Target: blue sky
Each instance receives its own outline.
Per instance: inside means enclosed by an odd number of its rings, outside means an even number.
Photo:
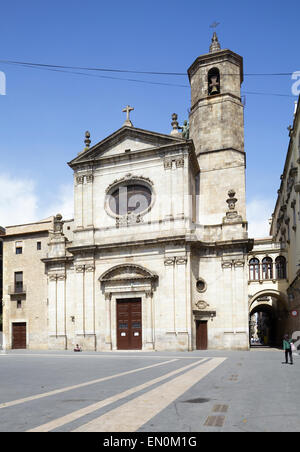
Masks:
[[[244,57],[244,73],[263,73],[292,72],[300,70],[298,26],[299,16],[299,2],[292,0],[287,3],[280,1],[203,1],[151,0],[128,1],[60,0],[1,1],[0,59],[49,64],[149,71],[174,72],[185,72],[197,56],[208,52],[212,34],[211,22],[220,22],[217,31],[222,48],[228,48]],[[131,116],[134,126],[164,133],[171,132],[171,113],[178,113],[180,122],[187,118],[187,111],[190,106],[190,88],[154,85],[130,81],[62,73],[12,66],[0,62],[0,70],[6,74],[6,96],[0,96],[0,128],[1,176],[0,225],[31,221],[70,207],[72,172],[66,163],[76,156],[83,148],[84,132],[89,129],[93,145],[123,125],[124,119],[123,107],[130,103],[135,109]],[[247,155],[247,198],[252,222],[259,228],[260,218],[264,220],[271,215],[276,198],[288,143],[287,127],[292,121],[295,97],[291,93],[292,81],[290,76],[246,76],[241,90],[246,96],[245,119],[245,147]],[[189,86],[187,76],[158,76],[116,73],[96,73],[108,77],[136,79]],[[271,96],[266,93],[284,94],[286,96]],[[254,91],[261,94],[245,94]]]

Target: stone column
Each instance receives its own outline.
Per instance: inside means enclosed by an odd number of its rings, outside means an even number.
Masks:
[[[84,265],[78,265],[75,267],[76,273],[76,329],[76,336],[84,336],[85,332],[85,300],[84,277]]]
[[[82,228],[83,226],[83,190],[84,176],[80,175],[82,176],[76,176],[75,183],[76,183],[75,188],[75,197],[74,216],[76,223],[75,227],[78,228]]]
[[[182,219],[184,216],[184,156],[180,156],[175,159],[176,170],[175,183],[174,191],[174,195],[175,201],[174,199],[175,214],[174,214],[177,219]]]
[[[245,262],[242,256],[241,259],[234,260],[235,286],[235,304],[234,308],[237,313],[234,320],[234,329],[238,331],[237,344],[240,347],[249,348],[249,333],[248,326],[249,322],[248,301],[247,277],[246,275],[247,269],[245,266]]]
[[[85,223],[86,227],[93,227],[93,174],[88,174],[86,177],[86,183],[87,181],[86,188],[86,202],[84,210],[85,214]]]
[[[93,263],[85,265],[84,282],[84,302],[85,300],[84,309],[84,335],[92,336],[86,341],[86,347],[89,349],[95,349],[95,292],[94,285],[95,287],[94,276],[94,272],[95,268]]]
[[[48,279],[48,314],[49,324],[48,331],[49,337],[54,336],[56,337],[57,333],[57,321],[56,314],[57,292],[57,275],[55,274],[49,274]]]
[[[175,334],[176,328],[176,309],[175,302],[176,304],[175,295],[175,257],[165,257],[164,261],[165,267],[165,280],[168,284],[169,290],[169,317],[168,321],[164,325],[165,329],[170,332],[174,332]]]
[[[110,351],[112,348],[112,342],[111,323],[111,292],[106,292],[105,295],[105,305],[106,319],[105,332],[106,330],[105,339],[105,345]]]
[[[56,291],[57,295],[56,305],[57,315],[56,313],[57,321],[57,336],[65,337],[66,333],[66,315],[65,294],[66,296],[65,287],[65,280],[66,278],[64,274],[59,274],[56,281],[57,283],[57,287]]]
[[[184,254],[183,256],[176,256],[176,265],[175,288],[175,331],[180,337],[177,338],[178,342],[178,346],[184,349],[188,349],[187,324],[187,311],[186,288],[186,272],[187,258]]]
[[[145,316],[143,316],[145,319],[145,327],[143,327],[143,329],[145,336],[145,340],[142,341],[145,345],[145,349],[148,350],[153,350],[154,348],[153,324],[152,314],[152,295],[153,297],[152,291],[150,291],[145,293],[145,297],[142,301],[142,310],[145,311]]]
[[[173,175],[172,168],[172,159],[167,157],[164,160],[164,164],[166,179],[167,190],[164,192],[169,194],[169,198],[167,203],[167,198],[165,195],[163,198],[163,207],[165,214],[165,219],[167,223],[165,224],[165,228],[163,229],[170,229],[174,226],[172,225],[171,227],[171,220],[172,222],[174,216],[173,207],[173,192],[172,179]]]

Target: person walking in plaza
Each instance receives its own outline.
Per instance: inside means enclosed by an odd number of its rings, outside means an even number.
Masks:
[[[285,352],[285,358],[286,362],[284,363],[288,364],[288,356],[290,359],[290,364],[293,364],[292,349],[291,345],[292,341],[293,340],[289,339],[289,335],[287,334],[285,334],[283,341],[283,349]]]

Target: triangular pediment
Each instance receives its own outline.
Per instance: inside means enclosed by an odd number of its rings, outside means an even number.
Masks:
[[[185,140],[181,138],[149,131],[128,126],[124,126],[112,134],[92,147],[82,152],[74,159],[69,164],[71,167],[76,164],[85,163],[107,157],[121,155],[127,152],[141,151],[184,142]]]

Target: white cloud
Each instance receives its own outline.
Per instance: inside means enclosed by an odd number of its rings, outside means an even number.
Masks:
[[[61,213],[65,219],[73,218],[73,185],[63,185],[57,188],[57,193],[55,194],[52,202],[48,203],[44,201],[37,189],[35,181],[29,178],[25,179],[15,178],[8,174],[0,173],[0,226],[4,227],[11,225],[24,224],[40,220],[56,214]]]
[[[17,179],[7,174],[0,174],[0,226],[4,226],[16,224],[20,224],[35,221],[37,220],[37,214],[38,198],[35,191],[35,184],[33,180],[29,179]]]
[[[249,238],[261,238],[268,237],[270,228],[269,219],[270,219],[274,209],[275,203],[273,199],[253,199],[247,203],[247,212],[248,228],[248,232]]]
[[[63,219],[69,219],[73,218],[74,214],[74,203],[73,199],[74,195],[73,190],[73,184],[64,184],[58,188],[58,192],[53,202],[44,210],[43,217],[48,217],[52,215],[59,213],[63,216]]]

